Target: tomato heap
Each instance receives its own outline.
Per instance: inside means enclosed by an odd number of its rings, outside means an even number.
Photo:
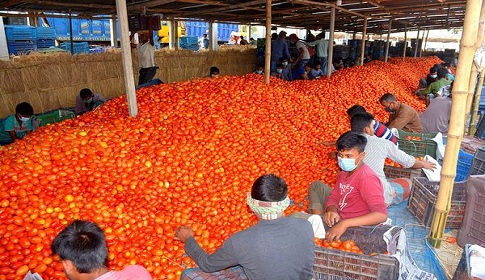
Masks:
[[[387,64],[377,61],[339,71],[329,79],[290,82],[274,79],[266,86],[261,75],[252,75],[193,80],[144,88],[137,92],[139,115],[135,118],[129,117],[126,96],[111,100],[96,110],[74,119],[41,128],[24,139],[0,149],[0,279],[22,279],[27,269],[37,272],[46,279],[63,278],[62,267],[57,257],[51,256],[50,243],[60,230],[76,218],[97,222],[105,231],[109,249],[110,268],[118,270],[129,264],[142,264],[156,279],[173,279],[178,277],[183,269],[195,265],[184,253],[183,244],[173,239],[175,229],[180,225],[190,225],[195,232],[195,237],[206,251],[213,252],[230,235],[257,222],[244,201],[254,179],[265,173],[274,173],[287,180],[290,198],[295,202],[286,212],[305,210],[308,185],[319,178],[329,184],[333,183],[339,170],[335,159],[327,156],[335,147],[322,144],[334,140],[349,128],[346,109],[357,102],[382,120],[388,116],[377,101],[384,92],[392,92],[402,101],[420,110],[425,108],[424,103],[412,95],[411,89],[433,64],[440,62],[436,57],[420,59],[392,60]]]

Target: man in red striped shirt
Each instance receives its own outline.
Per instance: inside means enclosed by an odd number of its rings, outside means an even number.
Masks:
[[[379,122],[374,120],[373,126],[374,130],[374,135],[380,138],[386,139],[397,145],[397,140],[396,136],[392,133],[390,129],[388,128],[383,124]],[[351,107],[347,110],[347,114],[348,114],[351,119],[355,114],[360,113],[365,113],[366,111],[364,107],[360,105],[356,104]]]

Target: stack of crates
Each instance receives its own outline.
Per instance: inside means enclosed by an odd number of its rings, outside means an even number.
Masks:
[[[186,49],[196,51],[199,49],[198,42],[198,38],[194,36],[188,36],[186,37],[180,37],[179,40],[179,47],[183,49]]]
[[[24,54],[37,50],[36,38],[36,28],[31,26],[25,25],[5,25],[5,29],[6,35],[9,54],[17,55]]]
[[[484,175],[485,173],[485,147],[483,147],[478,149],[475,153],[470,170],[470,175]]]
[[[467,153],[461,149],[459,151],[457,166],[455,181],[456,182],[465,181],[467,178],[475,155]]]
[[[55,47],[56,33],[54,28],[48,27],[38,27],[36,28],[37,40],[37,48],[40,49]]]
[[[87,42],[79,42],[77,43],[73,43],[73,53],[76,54],[85,53],[89,53],[90,51],[89,46]],[[63,49],[69,52],[71,52],[71,44],[69,43],[63,43],[59,45],[59,48]]]

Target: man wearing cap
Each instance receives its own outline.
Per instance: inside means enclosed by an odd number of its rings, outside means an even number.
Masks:
[[[298,36],[295,34],[291,34],[289,38],[291,43],[294,44],[296,43],[296,48],[298,49],[299,53],[296,59],[294,59],[293,63],[298,63],[298,68],[299,68],[303,69],[310,59],[310,55],[305,43],[299,40]]]
[[[199,268],[186,270],[183,274],[189,279],[216,279],[216,276],[227,276],[223,279],[284,279],[291,280],[295,279],[308,280],[312,278],[312,268],[314,260],[314,248],[313,239],[314,235],[312,226],[307,220],[294,217],[284,217],[284,212],[290,203],[287,186],[284,180],[273,174],[267,174],[258,178],[253,184],[251,192],[247,194],[246,201],[249,207],[259,219],[257,224],[243,231],[236,233],[227,239],[220,248],[211,254],[207,254],[200,246],[194,238],[194,232],[188,227],[178,227],[174,237],[185,243],[184,248],[188,256],[195,261]]]
[[[276,64],[280,62],[281,60],[285,58],[289,60],[290,60],[290,55],[287,42],[286,39],[286,34],[288,34],[284,31],[280,31],[277,39],[272,41],[271,44],[271,67],[270,71],[275,71],[276,69]]]

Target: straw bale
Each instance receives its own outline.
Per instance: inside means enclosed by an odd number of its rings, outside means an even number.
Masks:
[[[36,113],[40,113],[62,107],[71,107],[75,105],[75,99],[80,90],[87,87],[102,94],[107,98],[113,98],[124,94],[125,90],[121,53],[119,49],[114,49],[98,54],[82,54],[73,56],[68,53],[54,53],[25,55],[16,57],[7,62],[0,61],[0,100],[5,105],[0,108],[0,119],[13,113],[17,103],[26,101],[32,104]],[[160,67],[155,76],[166,83],[208,76],[210,67],[217,66],[220,70],[222,75],[237,75],[246,74],[254,71],[256,62],[256,51],[254,47],[234,46],[230,47],[224,47],[217,51],[206,50],[195,52],[187,50],[174,50],[164,49],[155,51],[155,64]],[[138,60],[136,51],[132,51],[134,79],[138,81]]]

